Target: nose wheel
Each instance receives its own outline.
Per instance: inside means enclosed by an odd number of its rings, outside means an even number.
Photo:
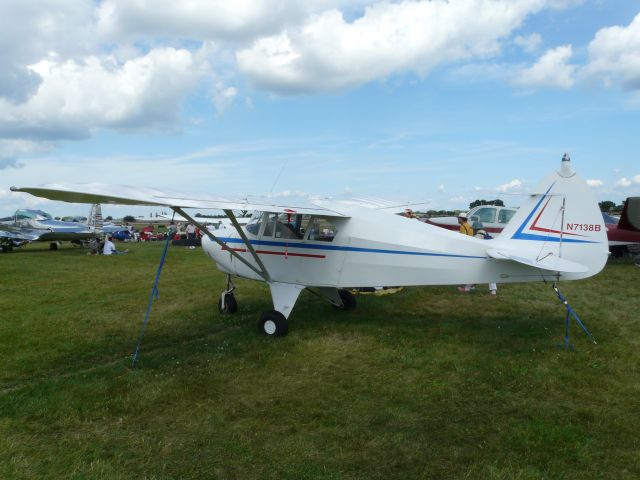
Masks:
[[[236,288],[231,279],[230,274],[227,277],[227,287],[221,294],[218,304],[219,312],[223,314],[232,314],[237,312],[238,308],[237,302],[233,293]]]

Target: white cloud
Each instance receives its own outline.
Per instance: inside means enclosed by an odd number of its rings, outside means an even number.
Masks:
[[[86,54],[95,46],[91,33],[93,8],[92,0],[79,0],[72,2],[64,0],[43,0],[36,2],[17,0],[3,0],[0,4],[0,55],[0,98],[13,103],[20,103],[28,99],[36,90],[41,80],[36,73],[26,67],[40,60],[50,51],[55,51],[62,55]]]
[[[602,79],[606,84],[621,83],[624,87],[635,90],[640,90],[640,15],[639,13],[627,27],[615,26],[600,29],[588,46],[589,62],[585,70],[585,75]]]
[[[640,184],[640,175],[635,175],[632,180],[634,183],[639,184]]]
[[[7,138],[53,139],[86,137],[96,128],[105,127],[125,130],[172,126],[179,115],[184,98],[207,71],[207,66],[199,60],[195,54],[183,49],[164,48],[152,50],[144,56],[120,63],[112,56],[104,57],[91,56],[76,60],[61,61],[54,55],[29,67],[43,79],[37,93],[24,103],[16,106],[0,99],[0,136]]]
[[[519,179],[515,179],[511,181],[496,188],[497,191],[503,193],[516,189],[517,189],[523,185],[522,180],[521,182]]]
[[[0,170],[9,167],[19,167],[18,158],[25,155],[29,155],[37,153],[41,153],[49,151],[53,146],[47,142],[35,142],[27,140],[17,139],[0,139]]]
[[[603,183],[601,180],[597,179],[587,179],[586,182],[588,186],[594,188],[599,187],[603,185]]]
[[[234,87],[229,87],[225,85],[223,81],[218,81],[213,90],[212,95],[214,104],[219,115],[225,112],[224,111],[230,107],[238,93],[238,90]]]
[[[443,192],[445,191],[445,187],[442,183],[441,185],[439,185],[438,190],[439,192]]]
[[[516,36],[514,40],[515,44],[520,47],[526,52],[531,53],[536,51],[542,42],[542,38],[540,34],[536,33],[532,33],[532,34],[524,36],[520,35]]]
[[[621,178],[615,182],[615,186],[619,187],[626,188],[630,187],[633,183],[632,180],[627,179],[626,177],[623,177]]]
[[[364,15],[349,23],[339,10],[331,10],[312,16],[303,26],[288,28],[278,34],[258,39],[250,48],[240,50],[237,54],[238,68],[258,86],[281,93],[297,93],[343,89],[386,77],[392,74],[409,71],[425,75],[436,66],[456,61],[492,57],[500,52],[502,40],[522,24],[527,15],[539,10],[548,4],[542,0],[528,0],[517,2],[485,0],[469,0],[462,2],[447,2],[443,0],[421,1],[406,0],[398,3],[383,2],[366,7]]]
[[[534,65],[528,68],[521,70],[514,80],[514,84],[530,87],[546,87],[568,89],[575,83],[576,66],[568,63],[572,53],[572,49],[571,45],[564,45],[547,51]]]
[[[310,13],[338,6],[346,7],[367,3],[363,0],[232,0],[191,0],[182,2],[173,0],[104,0],[97,10],[97,30],[106,38],[128,41],[143,37],[172,37],[206,40],[222,40],[243,43],[262,36],[275,34],[288,25],[300,23]]]

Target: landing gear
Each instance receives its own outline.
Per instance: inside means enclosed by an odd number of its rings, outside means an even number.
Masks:
[[[258,323],[258,328],[259,332],[269,337],[284,336],[288,333],[288,322],[284,315],[276,310],[264,312],[261,316]]]
[[[237,302],[233,293],[235,286],[232,281],[230,274],[227,277],[227,287],[225,291],[223,291],[218,302],[218,306],[220,313],[225,314],[232,314],[237,312],[238,308]]]
[[[49,246],[49,250],[54,251],[58,249],[58,243],[56,242],[51,242]]]
[[[354,295],[350,292],[346,290],[339,290],[338,292],[342,305],[333,305],[334,308],[341,310],[350,310],[356,308],[356,300]]]

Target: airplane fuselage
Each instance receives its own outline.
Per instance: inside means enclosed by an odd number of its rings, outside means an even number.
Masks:
[[[271,276],[272,281],[290,284],[341,288],[356,287],[430,285],[452,285],[466,283],[506,283],[530,281],[535,278],[553,280],[558,278],[557,274],[518,263],[489,258],[487,252],[493,242],[460,234],[404,217],[362,208],[353,208],[350,218],[333,218],[337,232],[331,241],[313,241],[308,234],[301,239],[280,238],[265,235],[264,225],[253,234],[245,228],[245,234]],[[202,246],[206,253],[224,272],[261,281],[261,277],[212,240],[204,236]],[[217,237],[250,263],[256,264],[236,229],[216,230]],[[575,273],[563,273],[562,279],[577,279],[589,276]]]

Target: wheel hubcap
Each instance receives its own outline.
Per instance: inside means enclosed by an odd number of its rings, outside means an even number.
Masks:
[[[276,326],[275,322],[271,320],[267,320],[266,322],[265,320],[263,327],[266,334],[271,335],[275,334],[276,330]]]

